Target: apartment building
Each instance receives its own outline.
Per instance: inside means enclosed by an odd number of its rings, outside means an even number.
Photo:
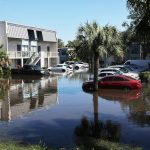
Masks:
[[[48,67],[53,66],[59,62],[58,49],[58,45],[57,41],[56,32],[51,30],[43,29],[35,27],[28,26],[11,23],[4,21],[0,21],[0,45],[3,45],[3,50],[6,51],[7,55],[8,55],[11,62],[11,66],[12,68],[16,68],[18,66],[22,66],[25,64],[37,64],[42,67]]]

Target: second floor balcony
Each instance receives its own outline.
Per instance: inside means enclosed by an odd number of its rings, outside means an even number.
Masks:
[[[33,54],[34,53],[36,52],[21,51],[9,51],[8,54],[9,58],[12,59],[28,58],[30,58]],[[58,52],[40,52],[43,53],[39,56],[46,58],[49,58],[58,57]]]

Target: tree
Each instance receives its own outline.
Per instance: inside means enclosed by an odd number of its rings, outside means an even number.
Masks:
[[[123,50],[123,45],[122,41],[121,34],[116,28],[117,27],[107,25],[103,27],[103,28],[105,35],[106,39],[104,45],[104,49],[105,47],[108,56],[112,56],[111,55],[115,56],[116,60],[118,58],[119,60],[121,57],[121,60],[120,60],[121,62],[124,55]]]
[[[0,48],[0,75],[4,74],[5,75],[10,75],[10,61],[6,53],[3,49],[3,45],[1,45]]]
[[[108,56],[114,54],[112,55],[119,56],[123,56],[122,46],[120,33],[117,30],[114,26],[109,26],[107,25],[104,27],[103,28],[99,26],[96,22],[90,23],[87,22],[85,25],[81,25],[78,30],[77,37],[77,38],[79,42],[79,51],[81,56],[90,59],[91,61],[94,60],[94,85],[93,89],[94,91],[98,90],[98,72],[100,56],[102,56],[104,53],[108,55]]]
[[[127,0],[127,6],[129,10],[130,14],[128,17],[132,20],[131,22],[131,26],[135,29],[136,33],[136,34],[139,38],[140,41],[145,43],[149,42],[150,38],[150,14],[149,16],[150,12],[150,1],[148,0]]]
[[[96,91],[98,90],[98,76],[99,60],[100,54],[103,52],[105,52],[105,49],[103,47],[105,39],[105,37],[104,33],[102,29],[98,24],[97,22],[89,23],[88,22],[84,24],[86,25],[82,25],[78,28],[77,39],[79,40],[80,44],[80,50],[81,52],[86,54],[86,56],[90,56],[94,57],[94,81],[93,90]]]
[[[58,38],[58,48],[63,48],[64,46],[64,42],[62,41],[63,40]]]

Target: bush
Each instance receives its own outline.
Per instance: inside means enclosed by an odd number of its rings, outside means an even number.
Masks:
[[[140,73],[140,79],[145,82],[150,82],[150,71],[148,71]]]

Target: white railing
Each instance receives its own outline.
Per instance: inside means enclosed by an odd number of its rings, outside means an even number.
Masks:
[[[25,51],[22,52],[18,51],[20,52],[16,51],[10,51],[9,50],[8,55],[10,59],[21,58],[30,58],[33,54],[35,52],[23,52]],[[58,52],[45,52],[44,55],[45,58],[50,57],[58,57]]]
[[[16,51],[9,51],[8,54],[9,58],[28,58],[32,56],[34,52],[23,52],[25,51],[22,52],[18,51],[20,52]]]

